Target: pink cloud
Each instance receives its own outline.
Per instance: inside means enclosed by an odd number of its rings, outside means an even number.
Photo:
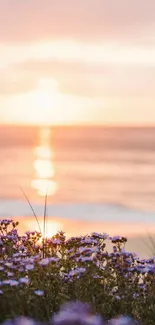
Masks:
[[[28,0],[24,1],[16,0],[7,0],[9,1],[0,0],[0,42],[10,41],[22,41],[20,42],[42,39],[63,38],[103,40],[103,39],[110,38],[117,40],[123,39],[125,41],[129,40],[134,42],[134,38],[139,42],[150,40],[151,45],[155,29],[155,0],[132,0],[128,1],[120,0],[95,0],[81,0],[77,1],[69,0],[62,1],[62,0],[53,1],[49,0]],[[150,34],[152,35],[150,39]]]

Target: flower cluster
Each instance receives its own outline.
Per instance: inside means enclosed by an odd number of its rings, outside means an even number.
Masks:
[[[49,323],[51,325],[103,325],[107,325],[107,323],[110,325],[140,325],[138,322],[131,318],[122,316],[112,319],[107,322],[105,321],[103,317],[92,312],[92,310],[88,304],[86,303],[82,303],[79,301],[75,301],[77,302],[70,302],[62,306],[61,306],[60,310],[56,313],[50,318]],[[45,324],[43,322],[39,324],[39,322],[33,319],[24,317],[23,316],[14,319],[5,321],[2,325],[43,325]]]
[[[18,232],[18,223],[11,220],[0,220],[0,322],[15,316],[21,315],[42,321],[47,321],[54,314],[58,311],[60,306],[65,302],[75,300],[86,301],[91,304],[97,313],[104,317],[105,320],[113,319],[110,322],[117,322],[117,315],[128,315],[138,321],[151,325],[154,323],[154,319],[155,299],[154,295],[155,277],[155,258],[147,259],[141,259],[134,253],[126,251],[125,246],[128,239],[119,236],[111,237],[105,233],[93,233],[86,236],[74,237],[67,239],[62,231],[49,239],[44,239],[43,244],[40,244],[41,234],[35,231],[27,232],[24,236],[20,236]],[[126,318],[119,318],[120,324],[127,322],[134,322]],[[111,242],[112,248],[111,252],[107,248],[107,242]],[[95,321],[95,318],[87,318],[87,322]],[[81,307],[79,306],[79,313],[82,315]]]

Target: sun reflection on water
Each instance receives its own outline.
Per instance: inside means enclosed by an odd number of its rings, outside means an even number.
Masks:
[[[53,160],[54,162],[54,152],[52,151],[51,144],[51,130],[49,129],[42,129],[40,130],[39,139],[39,145],[37,146],[36,147],[34,151],[35,157],[33,165],[35,174],[33,179],[31,183],[32,188],[36,191],[39,196],[43,196],[48,195],[48,196],[53,195],[56,193],[57,188],[57,184],[55,180],[55,170]]]

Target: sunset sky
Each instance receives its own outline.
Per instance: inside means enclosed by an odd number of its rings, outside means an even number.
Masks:
[[[124,124],[155,124],[155,0],[41,0],[0,0],[0,123],[37,124],[71,124],[75,123]]]

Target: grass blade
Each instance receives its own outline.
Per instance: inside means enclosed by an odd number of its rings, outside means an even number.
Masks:
[[[47,191],[46,193],[45,200],[44,209],[44,213],[43,228],[43,259],[45,256],[45,242],[46,238],[45,240],[46,234],[46,224],[47,210]]]
[[[37,222],[40,233],[42,234],[41,228],[39,222],[39,221],[36,214],[30,201],[28,197],[25,192],[24,192],[22,188],[20,188],[26,200],[29,205],[34,217],[35,217],[36,221]]]
[[[45,239],[46,231],[46,223],[47,209],[47,191],[46,194],[45,198],[44,211],[44,224],[43,235]]]

